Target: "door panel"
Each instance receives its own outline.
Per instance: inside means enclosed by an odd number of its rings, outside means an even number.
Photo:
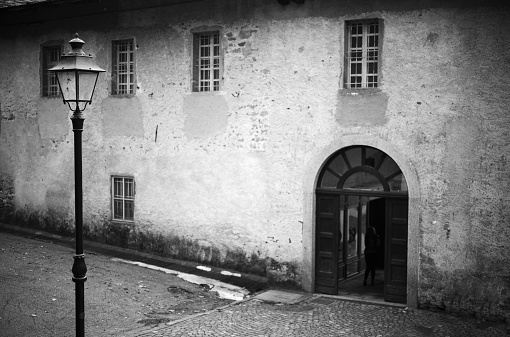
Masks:
[[[331,294],[337,294],[338,290],[337,283],[338,245],[339,209],[339,196],[321,195],[317,195],[316,237],[316,263],[315,288],[316,292]]]
[[[385,281],[385,292],[384,297],[386,301],[402,303],[405,303],[407,298],[407,245],[408,229],[407,225],[408,209],[408,200],[387,199],[386,207],[387,211],[386,232],[385,238],[386,244]]]

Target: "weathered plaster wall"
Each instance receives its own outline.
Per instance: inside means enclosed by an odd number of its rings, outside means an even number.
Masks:
[[[508,86],[510,32],[505,23],[508,9],[474,8],[416,8],[385,5],[383,9],[333,1],[308,1],[303,5],[279,6],[276,1],[243,2],[209,1],[204,9],[191,4],[107,15],[91,24],[87,18],[13,28],[0,32],[1,179],[13,182],[16,220],[62,232],[72,232],[73,216],[72,135],[66,107],[57,99],[39,98],[39,47],[43,42],[71,37],[76,29],[87,43],[84,50],[95,53],[98,64],[108,70],[98,84],[94,102],[85,112],[84,153],[84,213],[88,238],[268,275],[279,281],[291,281],[313,289],[313,180],[323,160],[340,146],[353,145],[352,141],[376,145],[394,155],[406,170],[414,173],[416,191],[410,201],[411,224],[409,243],[410,278],[415,296],[410,303],[508,318],[510,281],[509,181],[510,127]],[[384,22],[382,61],[382,86],[374,93],[354,95],[342,88],[344,20],[379,16]],[[224,86],[219,94],[190,93],[192,29],[205,26],[221,26],[224,49]],[[112,39],[136,38],[137,94],[131,98],[113,98],[108,95]],[[113,173],[134,175],[136,183],[135,223],[129,226],[110,222],[110,177]]]
[[[508,179],[503,172],[508,172],[509,138],[503,135],[509,126],[508,110],[509,102],[508,89],[505,78],[510,70],[507,64],[509,52],[503,45],[508,43],[508,33],[499,29],[504,19],[497,10],[457,11],[430,10],[416,15],[414,21],[407,17],[394,17],[393,21],[417,33],[415,42],[403,30],[386,27],[385,53],[394,55],[386,63],[393,69],[412,70],[413,76],[403,83],[398,71],[384,73],[386,83],[397,90],[388,89],[390,97],[401,97],[401,100],[390,100],[391,115],[401,115],[405,118],[400,126],[412,131],[407,141],[415,146],[413,150],[422,186],[421,241],[421,266],[419,299],[421,303],[450,308],[459,308],[507,316],[509,303],[508,284],[509,239]],[[425,51],[420,59],[411,53],[398,52],[398,49],[419,49]],[[490,75],[488,69],[501,69],[497,76]]]

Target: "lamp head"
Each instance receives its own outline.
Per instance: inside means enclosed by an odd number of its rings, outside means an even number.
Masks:
[[[91,54],[88,55],[83,52],[82,47],[85,42],[79,38],[77,32],[74,38],[69,41],[72,50],[67,54],[62,55],[61,60],[57,65],[48,70],[55,72],[64,103],[68,104],[71,110],[79,110],[83,111],[87,105],[91,103],[93,94],[97,81],[99,73],[106,71],[96,65]]]

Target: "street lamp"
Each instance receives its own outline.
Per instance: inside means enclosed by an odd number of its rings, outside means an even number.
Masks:
[[[69,41],[72,49],[68,54],[62,55],[60,63],[48,70],[55,73],[57,78],[60,90],[65,104],[67,103],[73,114],[71,118],[73,127],[74,137],[75,188],[76,246],[76,252],[72,269],[73,277],[72,279],[75,284],[76,322],[76,336],[80,337],[84,336],[84,321],[85,317],[84,306],[84,283],[87,279],[86,275],[87,269],[85,262],[85,257],[83,251],[83,204],[82,181],[82,135],[84,119],[82,112],[86,109],[87,104],[91,104],[93,94],[97,81],[100,72],[106,71],[96,65],[91,54],[87,55],[82,51],[82,47],[85,42],[78,38],[77,32],[75,38]]]

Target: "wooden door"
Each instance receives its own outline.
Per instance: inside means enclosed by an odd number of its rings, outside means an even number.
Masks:
[[[316,256],[315,291],[320,293],[333,294],[337,295],[338,291],[337,281],[338,275],[338,239],[339,217],[339,196],[327,195],[323,195],[317,194],[317,201],[316,224]]]
[[[385,280],[385,284],[384,297],[385,301],[402,303],[406,303],[407,295],[407,253],[408,231],[408,199],[392,199],[388,198],[386,204],[386,233],[385,237],[386,245]]]

